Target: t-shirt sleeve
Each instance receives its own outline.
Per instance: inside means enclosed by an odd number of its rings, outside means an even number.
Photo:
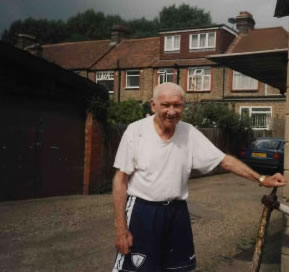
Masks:
[[[114,163],[114,167],[119,169],[121,171],[129,175],[134,171],[135,167],[134,157],[133,146],[133,141],[128,129],[124,132],[124,133],[121,139],[116,155]]]
[[[193,163],[193,169],[195,169],[199,171],[204,174],[208,173],[209,172],[219,165],[222,160],[224,159],[225,155],[222,151],[215,146],[207,137],[203,135],[200,131],[196,130],[194,133],[194,142]]]

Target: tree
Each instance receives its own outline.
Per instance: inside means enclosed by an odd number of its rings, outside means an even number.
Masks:
[[[5,30],[2,36],[2,40],[13,43],[17,40],[17,34],[29,34],[35,36],[39,40],[46,43],[55,43],[61,40],[65,40],[68,38],[66,28],[66,24],[61,20],[56,20],[58,21],[52,20],[50,21],[46,19],[38,19],[28,18],[23,21],[21,20],[17,20],[11,24],[9,30]]]
[[[174,4],[170,6],[165,7],[161,10],[159,14],[160,22],[160,27],[163,29],[177,28],[181,28],[197,26],[202,26],[211,24],[211,17],[209,12],[206,12],[202,9],[196,7],[192,7],[187,4],[182,4],[178,7]]]
[[[129,38],[141,38],[158,36],[159,32],[161,28],[183,28],[211,24],[211,19],[210,14],[202,9],[185,4],[183,4],[177,7],[174,5],[168,7],[164,7],[159,14],[159,19],[148,20],[143,17],[139,19],[130,20],[126,21],[118,15],[106,15],[102,12],[97,12],[92,9],[90,9],[71,17],[65,22],[61,20],[53,20],[41,19],[37,20],[32,18],[25,19],[24,21],[20,20],[15,21],[10,25],[9,29],[3,32],[2,39],[14,44],[18,33],[29,34],[34,36],[45,44],[72,41],[97,40],[110,39],[112,26],[116,24],[122,24],[127,25],[129,32]]]
[[[115,16],[111,15],[106,16],[103,12],[95,12],[92,8],[82,13],[79,13],[75,16],[68,19],[67,23],[67,27],[68,31],[73,35],[69,36],[71,41],[78,40],[92,40],[109,39],[111,35],[111,27],[115,24],[119,24],[124,23],[120,16],[116,15]]]
[[[130,38],[140,38],[149,37],[158,36],[159,32],[159,22],[157,18],[156,18],[151,21],[148,20],[143,17],[144,18],[138,19],[136,19],[128,21],[127,24]]]

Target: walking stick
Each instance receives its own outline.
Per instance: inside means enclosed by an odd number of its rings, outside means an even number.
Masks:
[[[259,272],[263,254],[263,249],[266,237],[268,227],[272,210],[273,210],[273,206],[267,205],[263,202],[264,197],[263,196],[262,202],[265,204],[263,210],[262,215],[260,221],[259,229],[254,253],[252,263],[251,270],[249,271],[254,272]],[[277,189],[275,186],[270,195],[270,198],[275,200],[277,199],[276,195]]]

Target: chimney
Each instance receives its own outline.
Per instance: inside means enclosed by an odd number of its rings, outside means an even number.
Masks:
[[[236,18],[236,27],[239,32],[239,33],[243,34],[247,34],[250,30],[254,29],[255,21],[253,18],[252,14],[246,11],[241,11],[239,15]]]
[[[125,37],[127,33],[127,29],[126,25],[123,25],[119,24],[117,25],[113,25],[111,29],[111,44],[119,44]]]
[[[20,49],[27,51],[32,54],[37,56],[41,56],[42,50],[42,48],[40,42],[35,36],[26,34],[18,34],[17,37],[16,45],[15,46]]]

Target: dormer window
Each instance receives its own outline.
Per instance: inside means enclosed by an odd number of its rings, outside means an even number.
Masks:
[[[191,34],[190,37],[190,49],[194,50],[197,49],[208,49],[215,48],[216,44],[216,33],[214,32],[210,32],[208,33]]]
[[[180,35],[173,35],[169,36],[165,36],[164,46],[164,50],[167,51],[179,51],[180,49]]]

